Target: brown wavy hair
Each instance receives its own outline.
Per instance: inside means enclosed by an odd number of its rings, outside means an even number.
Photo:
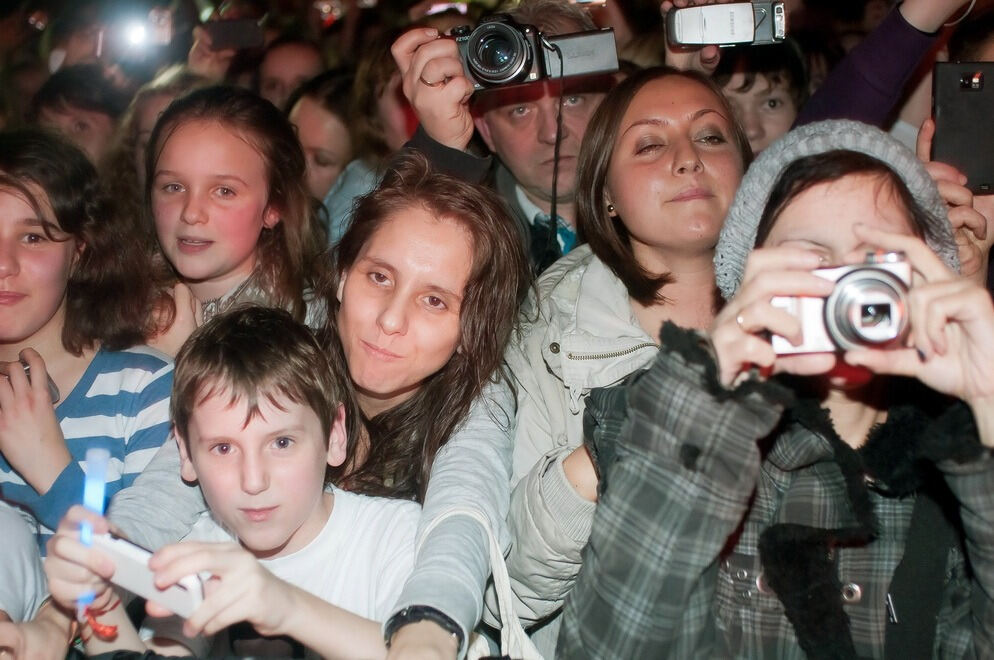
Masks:
[[[441,369],[428,377],[413,396],[391,409],[364,421],[370,438],[367,457],[361,465],[344,465],[339,477],[344,488],[369,494],[423,500],[434,458],[462,422],[488,382],[502,380],[512,384],[502,356],[517,322],[518,309],[531,283],[531,268],[517,229],[501,200],[493,191],[432,170],[424,156],[406,152],[393,161],[379,187],[357,200],[351,225],[334,250],[335,270],[323,290],[329,306],[325,344],[338,341],[337,314],[340,306],[335,294],[343,274],[353,265],[364,246],[392,214],[420,206],[436,217],[452,219],[467,230],[473,240],[473,262],[460,311],[460,334],[457,350]],[[497,419],[497,423],[511,425],[511,419]]]
[[[744,171],[752,160],[752,152],[747,139],[722,92],[711,79],[695,71],[681,71],[667,67],[655,67],[639,71],[624,80],[609,93],[592,116],[582,142],[578,161],[577,186],[577,222],[580,238],[590,244],[592,252],[624,283],[631,298],[646,306],[664,301],[660,289],[673,281],[669,273],[657,274],[649,273],[636,260],[631,245],[628,231],[621,216],[611,217],[606,211],[605,185],[615,144],[619,134],[621,120],[636,95],[646,84],[659,79],[675,76],[686,78],[703,86],[714,94],[732,127],[732,139],[742,158]]]
[[[151,210],[152,183],[157,163],[166,142],[179,126],[191,121],[213,121],[235,131],[253,146],[265,163],[268,180],[268,204],[279,210],[280,222],[270,229],[264,229],[257,244],[261,286],[269,295],[272,305],[289,311],[297,321],[304,320],[306,309],[303,293],[311,284],[324,244],[323,237],[305,181],[305,159],[294,129],[285,116],[269,102],[246,90],[228,86],[214,86],[196,90],[174,101],[159,119],[151,136],[146,157],[145,210],[149,226],[153,225]],[[155,261],[160,268],[166,261],[160,250]],[[172,321],[172,314],[165,320]]]
[[[71,271],[67,285],[65,319],[61,335],[63,347],[75,356],[99,344],[111,350],[120,350],[143,342],[155,332],[152,312],[163,295],[154,278],[144,277],[146,250],[143,237],[137,234],[130,223],[120,222],[99,188],[97,172],[83,152],[57,135],[34,129],[24,129],[0,134],[0,188],[26,199],[41,219],[49,215],[42,211],[47,204],[53,210],[55,223],[43,224],[43,231],[51,240],[74,240],[80,248],[79,259]],[[42,199],[31,190],[35,186],[45,193]],[[56,238],[57,233],[69,234],[67,239]]]

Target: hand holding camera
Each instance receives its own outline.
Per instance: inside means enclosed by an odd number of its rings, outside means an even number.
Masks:
[[[863,366],[875,373],[914,377],[939,392],[963,399],[976,410],[994,410],[994,306],[986,289],[950,271],[927,245],[915,236],[893,234],[858,224],[853,229],[861,242],[880,252],[868,263],[823,269],[817,254],[794,247],[759,248],[750,253],[741,287],[716,318],[710,333],[723,385],[732,385],[754,366],[768,374],[784,372],[802,375],[818,375],[833,369],[839,356],[852,366]],[[793,309],[783,303],[791,297],[799,302]]]
[[[867,347],[846,351],[846,363],[865,367],[876,373],[914,377],[939,392],[962,399],[972,407],[978,422],[994,414],[994,305],[988,292],[980,285],[951,271],[924,243],[915,237],[895,235],[868,227],[856,225],[857,236],[867,244],[883,250],[904,252],[916,278],[909,294],[910,330],[906,346],[883,350]]]
[[[818,253],[793,247],[758,248],[748,256],[741,286],[716,317],[709,332],[718,365],[720,381],[727,387],[735,384],[756,366],[766,375],[783,371],[811,375],[827,372],[835,363],[835,354],[819,353],[777,356],[767,336],[772,333],[781,336],[795,344],[803,342],[801,319],[772,304],[772,299],[777,296],[804,296],[824,299],[832,293],[834,286],[832,282],[813,273],[821,264]]]
[[[612,28],[549,36],[542,33],[535,26],[520,24],[506,14],[498,14],[482,21],[475,29],[467,25],[454,27],[452,32],[464,64],[464,74],[477,90],[504,85],[522,84],[552,78],[612,73],[618,70],[617,51]]]
[[[58,390],[49,379],[43,358],[33,348],[21,351],[19,361],[0,363],[0,402],[0,452],[11,466],[40,494],[44,494],[69,463],[70,458],[61,429],[55,415],[53,399],[58,400]]]
[[[402,90],[418,116],[422,128],[432,139],[451,148],[461,150],[465,149],[473,135],[474,127],[473,119],[468,106],[469,99],[474,91],[474,86],[463,74],[463,67],[458,48],[454,40],[441,37],[434,28],[417,28],[409,31],[400,36],[391,47],[391,51],[402,77]]]

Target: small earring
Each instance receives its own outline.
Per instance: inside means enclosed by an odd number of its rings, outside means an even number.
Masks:
[[[607,210],[609,214],[613,214],[615,212],[615,208],[613,204],[608,204],[607,206]]]

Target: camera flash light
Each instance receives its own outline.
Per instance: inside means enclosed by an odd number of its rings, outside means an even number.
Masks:
[[[145,43],[147,35],[145,26],[141,23],[135,22],[127,25],[125,29],[125,37],[128,43],[133,46],[140,46]]]

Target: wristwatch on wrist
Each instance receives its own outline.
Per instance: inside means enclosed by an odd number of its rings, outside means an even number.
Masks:
[[[429,621],[436,624],[455,638],[457,646],[461,648],[463,640],[462,629],[453,619],[437,609],[429,606],[415,605],[400,610],[387,621],[384,631],[385,645],[389,648],[394,634],[403,626],[422,621]]]

